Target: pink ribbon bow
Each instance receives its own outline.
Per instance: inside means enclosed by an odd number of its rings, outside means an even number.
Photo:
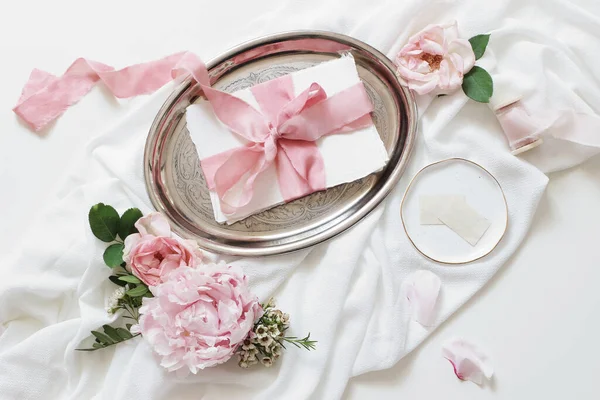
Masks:
[[[39,131],[87,94],[98,81],[102,81],[115,96],[124,98],[153,92],[171,80],[183,74],[191,74],[202,88],[218,119],[232,131],[247,141],[247,145],[200,160],[209,188],[218,194],[223,212],[228,215],[249,203],[253,196],[253,185],[258,176],[274,163],[277,169],[279,187],[283,198],[288,201],[326,188],[324,163],[315,141],[325,135],[359,129],[372,124],[370,113],[373,107],[361,82],[329,97],[320,85],[314,83],[299,95],[294,97],[293,81],[289,75],[255,86],[251,90],[260,107],[260,112],[239,98],[212,88],[206,65],[193,53],[186,52],[171,55],[162,59],[117,70],[109,66],[80,58],[73,63],[62,77],[56,77],[41,70],[34,70],[24,88],[18,103],[13,110],[35,131]]]
[[[274,163],[277,169],[278,182],[283,200],[289,201],[326,188],[324,163],[315,141],[324,135],[358,129],[372,124],[370,113],[373,107],[362,83],[354,85],[328,98],[322,87],[315,82],[295,98],[292,78],[288,75],[253,87],[251,91],[260,107],[260,112],[240,99],[226,93],[215,90],[200,83],[217,116],[230,130],[248,141],[246,145],[200,160],[209,189],[214,190],[220,199],[221,209],[225,214],[231,214],[251,201],[253,194],[253,185],[258,176]]]

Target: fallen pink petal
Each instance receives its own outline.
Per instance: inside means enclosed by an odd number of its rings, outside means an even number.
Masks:
[[[419,270],[409,275],[403,283],[405,295],[409,303],[411,310],[412,318],[423,326],[428,326],[432,325],[435,318],[435,310],[441,286],[441,279],[435,274],[426,270]]]
[[[480,348],[476,345],[462,338],[455,338],[448,341],[443,345],[442,350],[443,357],[447,359],[453,366],[454,372],[459,379],[472,381],[480,386],[483,382],[483,377],[490,381],[494,372],[489,356]]]

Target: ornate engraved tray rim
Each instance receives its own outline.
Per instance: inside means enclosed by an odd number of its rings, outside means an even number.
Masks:
[[[392,62],[375,49],[353,38],[335,33],[315,31],[294,31],[263,37],[238,46],[207,64],[215,86],[225,91],[233,91],[241,88],[238,81],[226,83],[228,74],[263,60],[271,63],[270,57],[290,57],[307,54],[314,58],[323,57],[327,60],[348,52],[354,56],[361,73],[361,68],[376,77],[376,83],[381,87],[385,82],[385,95],[394,101],[393,118],[397,126],[386,146],[391,157],[384,170],[355,182],[335,187],[279,207],[293,207],[304,201],[303,207],[309,206],[310,196],[317,196],[317,210],[319,198],[333,193],[328,201],[334,203],[341,199],[343,208],[339,210],[323,207],[312,221],[292,221],[283,229],[269,231],[269,225],[260,230],[261,214],[249,217],[239,223],[246,223],[245,232],[227,229],[215,223],[205,209],[196,206],[182,211],[177,202],[175,184],[169,181],[168,173],[182,158],[180,154],[184,139],[172,137],[187,134],[187,129],[181,126],[186,105],[194,102],[201,93],[189,78],[183,82],[169,97],[159,111],[148,135],[144,156],[144,172],[147,190],[153,206],[169,218],[175,232],[184,237],[196,240],[203,249],[222,254],[248,256],[262,256],[290,252],[317,244],[333,237],[349,228],[367,215],[387,196],[401,176],[412,150],[416,128],[416,105],[409,91],[398,83]],[[340,198],[354,186],[367,191],[354,198]],[[195,172],[188,180],[197,180],[200,186],[205,183],[201,173]],[[361,75],[369,93],[379,94]],[[288,72],[310,66],[310,62],[305,66],[293,69]],[[193,157],[188,157],[188,162],[195,162]],[[205,187],[195,190],[204,193]],[[177,176],[173,175],[172,181],[177,181]],[[287,69],[283,63],[280,69]],[[179,190],[189,190],[181,186]]]

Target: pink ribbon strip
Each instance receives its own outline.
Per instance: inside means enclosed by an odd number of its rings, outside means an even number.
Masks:
[[[184,72],[191,72],[184,67],[194,66],[199,60],[193,53],[180,52],[155,61],[130,66],[117,71],[112,67],[101,63],[80,58],[75,61],[60,78],[44,71],[34,69],[22,91],[18,104],[13,108],[14,112],[35,131],[39,131],[51,122],[63,114],[69,107],[77,102],[89,92],[98,81],[102,81],[115,97],[126,98],[152,93]]]
[[[222,211],[228,215],[249,203],[253,196],[253,185],[258,176],[276,162],[279,186],[284,200],[288,201],[326,188],[324,164],[315,142],[324,135],[345,132],[362,128],[373,124],[369,113],[374,109],[361,82],[328,98],[322,87],[315,83],[295,98],[291,76],[287,76],[256,86],[251,89],[260,107],[260,112],[239,98],[212,88],[205,64],[194,53],[180,52],[161,59],[116,70],[110,66],[81,58],[76,60],[60,78],[38,69],[33,70],[13,111],[35,131],[41,130],[89,92],[99,80],[117,97],[123,98],[152,93],[171,80],[184,74],[191,74],[201,87],[217,118],[233,132],[248,141],[246,145],[200,161],[210,189],[216,191],[220,199]]]

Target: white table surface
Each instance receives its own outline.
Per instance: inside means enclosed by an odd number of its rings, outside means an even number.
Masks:
[[[597,376],[600,366],[600,156],[579,167],[552,175],[546,194],[541,203],[529,236],[515,256],[482,291],[436,331],[423,345],[393,368],[353,378],[346,391],[347,398],[462,399],[600,399],[600,386]],[[24,240],[27,227],[54,197],[57,187],[65,178],[72,155],[81,152],[89,139],[124,116],[143,99],[116,101],[109,97],[105,89],[97,88],[62,117],[43,138],[28,131],[11,112],[31,69],[37,67],[60,75],[75,58],[83,56],[119,67],[160,57],[182,49],[197,50],[204,58],[216,55],[225,43],[232,46],[239,41],[240,31],[224,31],[218,46],[200,38],[210,36],[208,27],[197,26],[199,12],[184,12],[175,2],[190,6],[201,2],[184,1],[163,3],[161,7],[151,7],[148,2],[106,0],[97,4],[66,0],[54,1],[34,0],[21,2],[3,1],[0,7],[0,51],[2,55],[0,109],[0,254],[5,254]],[[483,345],[492,356],[496,372],[493,385],[483,388],[456,379],[449,364],[440,355],[441,342],[453,335],[466,336]],[[251,2],[242,2],[236,12],[254,13]],[[228,10],[213,9],[212,19],[224,18]],[[185,24],[194,24],[195,37],[189,34]]]

